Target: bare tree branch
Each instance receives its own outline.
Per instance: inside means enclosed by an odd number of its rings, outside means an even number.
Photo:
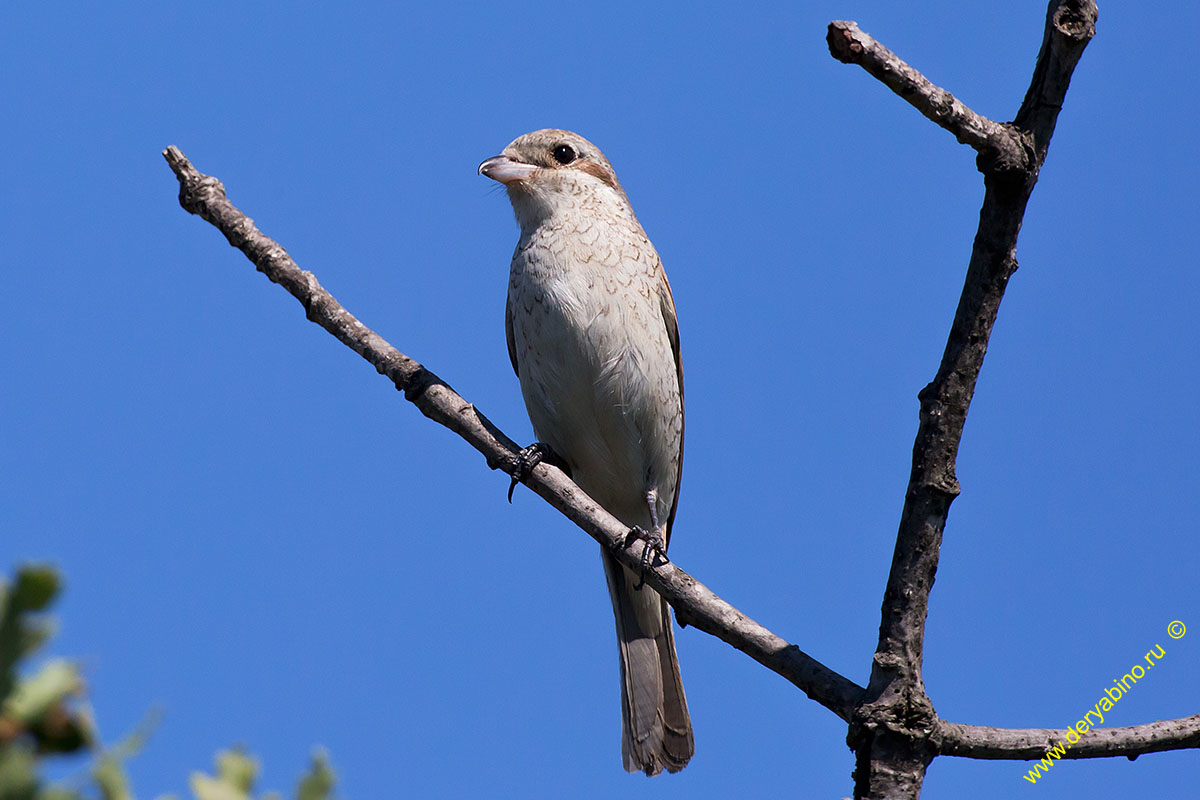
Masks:
[[[845,63],[858,64],[908,102],[929,119],[953,134],[960,143],[966,144],[981,152],[997,147],[998,142],[1011,139],[1014,131],[972,111],[949,92],[935,85],[922,74],[858,27],[854,21],[834,21],[829,24],[827,42],[833,57]]]
[[[834,58],[859,64],[934,121],[980,152],[977,164],[984,175],[985,197],[963,289],[940,366],[932,382],[919,393],[920,419],[907,491],[883,603],[879,640],[864,704],[857,710],[848,739],[856,753],[856,798],[918,798],[926,766],[940,752],[943,730],[925,690],[921,671],[928,600],[936,572],[941,539],[951,503],[960,491],[954,468],[962,432],[995,318],[1009,278],[1016,271],[1016,242],[1029,196],[1033,190],[1072,71],[1095,31],[1096,5],[1092,0],[1050,0],[1046,30],[1031,85],[1015,123],[1004,126],[978,116],[848,21],[831,23],[827,40]]]
[[[281,285],[301,302],[309,320],[320,325],[387,376],[424,415],[452,430],[485,456],[490,468],[511,471],[519,448],[481,413],[432,372],[399,351],[342,307],[311,273],[300,269],[281,246],[258,230],[252,221],[226,198],[223,183],[196,170],[177,147],[171,146],[162,153],[180,182],[180,202],[184,209],[205,219],[221,231],[232,245],[242,251],[271,281]],[[678,619],[725,641],[781,676],[847,721],[865,690],[827,667],[746,616],[673,563],[659,563],[646,573],[646,580],[675,608]],[[525,481],[530,488],[613,553],[631,569],[640,570],[644,543],[575,485],[561,470],[543,461]]]
[[[1080,759],[1119,756],[1134,758],[1145,753],[1194,748],[1200,748],[1200,714],[1188,717],[1117,728],[1091,728],[1060,757],[1066,759]],[[942,737],[940,754],[985,759],[1029,760],[1042,758],[1053,744],[1068,741],[1068,730],[1036,729],[1007,729],[942,722]]]

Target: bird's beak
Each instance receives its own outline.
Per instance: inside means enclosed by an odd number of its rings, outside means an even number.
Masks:
[[[538,168],[534,165],[517,161],[505,155],[498,155],[483,161],[478,168],[478,173],[497,181],[505,185],[526,180]]]

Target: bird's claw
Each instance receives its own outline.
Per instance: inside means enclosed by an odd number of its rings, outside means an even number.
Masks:
[[[549,446],[541,442],[534,443],[520,450],[514,461],[512,470],[510,474],[511,482],[507,494],[508,503],[512,503],[513,493],[518,483],[526,479],[538,464],[551,453]]]
[[[645,584],[645,576],[652,566],[652,561],[655,556],[659,557],[663,563],[670,563],[666,551],[666,545],[661,536],[655,531],[648,532],[639,526],[633,526],[626,535],[626,545],[631,539],[641,540],[645,543],[641,554],[639,580],[634,590],[640,590]]]

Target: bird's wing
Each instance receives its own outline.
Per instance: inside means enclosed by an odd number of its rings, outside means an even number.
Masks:
[[[513,320],[511,298],[506,302],[505,317],[505,328],[507,347],[511,363],[515,373],[519,376],[519,371],[513,327]]]
[[[675,495],[667,522],[665,535],[666,543],[669,544],[670,533],[676,513],[681,483],[683,461],[684,423],[684,386],[679,333],[675,307],[672,292],[665,273],[660,264],[659,268],[660,284],[659,291],[660,309],[667,331],[675,362],[680,402],[680,450],[676,480]]]

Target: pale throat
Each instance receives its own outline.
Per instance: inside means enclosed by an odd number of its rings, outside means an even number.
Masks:
[[[520,187],[510,186],[508,193],[515,215],[523,233],[532,234],[541,226],[558,218],[595,219],[618,222],[629,215],[625,210],[626,201],[611,187],[597,180],[560,180],[550,183],[529,185]]]

